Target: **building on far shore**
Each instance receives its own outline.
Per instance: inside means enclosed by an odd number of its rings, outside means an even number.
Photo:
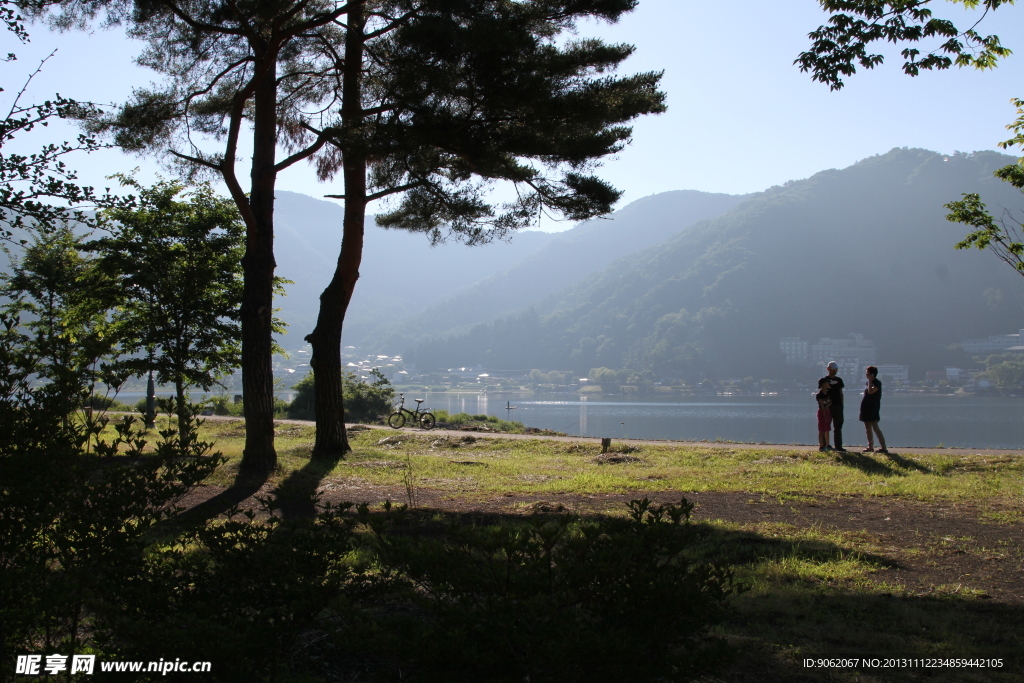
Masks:
[[[909,366],[905,365],[889,364],[882,364],[877,365],[879,378],[886,378],[889,382],[898,381],[904,383],[909,382]]]
[[[780,339],[780,349],[784,354],[786,364],[804,367],[824,368],[829,361],[836,361],[839,365],[839,375],[844,376],[855,376],[863,374],[865,366],[876,364],[877,349],[873,341],[868,340],[861,334],[853,333],[843,338],[821,338],[813,344],[798,337],[785,337]]]
[[[809,342],[798,337],[784,337],[780,339],[780,349],[783,353],[785,357],[785,363],[788,365],[803,366],[807,365],[808,359]]]
[[[821,338],[818,343],[812,345],[810,351],[810,360],[812,364],[823,368],[829,361],[836,361],[839,366],[839,375],[855,376],[863,373],[865,367],[875,364],[877,352],[874,342],[868,340],[861,334],[851,334],[844,338],[837,339]]]
[[[1014,352],[1024,352],[1024,329],[1020,329],[1018,333],[1014,334],[992,335],[983,339],[969,339],[961,343],[965,353],[974,354],[980,354],[997,353],[1001,351]]]
[[[779,346],[785,357],[785,364],[810,368],[819,368],[824,375],[827,362],[836,361],[839,366],[838,375],[849,378],[862,378],[867,366],[877,365],[879,377],[885,377],[888,381],[909,382],[909,366],[898,364],[877,364],[877,348],[873,341],[864,338],[862,334],[852,333],[844,338],[821,338],[814,344],[797,337],[781,337]]]

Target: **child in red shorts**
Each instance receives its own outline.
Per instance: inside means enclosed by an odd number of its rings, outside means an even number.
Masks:
[[[818,404],[817,416],[819,447],[819,451],[831,451],[830,439],[831,425],[831,401],[829,397],[829,383],[828,378],[822,378],[819,382],[819,390],[815,397]]]

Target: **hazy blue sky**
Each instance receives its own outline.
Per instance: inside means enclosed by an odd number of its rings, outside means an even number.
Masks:
[[[791,62],[809,43],[807,36],[825,17],[815,0],[740,0],[724,1],[641,0],[638,10],[616,25],[581,25],[580,36],[599,35],[611,41],[632,43],[638,49],[622,71],[664,70],[663,88],[668,94],[669,112],[637,122],[631,147],[606,163],[602,174],[625,191],[623,204],[653,193],[677,189],[738,193],[756,191],[829,168],[842,167],[900,145],[946,152],[991,149],[1008,136],[1004,126],[1016,117],[1008,99],[1024,94],[1024,8],[1008,7],[991,14],[980,27],[982,34],[996,33],[1017,52],[993,71],[957,70],[905,77],[899,67],[903,62],[894,49],[883,67],[847,78],[847,87],[837,93],[803,75]],[[20,60],[3,66],[4,104],[9,103],[18,83],[55,47],[60,48],[31,87],[27,99],[40,100],[55,92],[81,100],[115,102],[129,95],[133,86],[146,85],[153,75],[131,64],[139,45],[125,39],[118,30],[56,35],[34,25],[30,45],[19,45],[6,33],[2,52],[16,51]],[[146,180],[158,169],[153,161],[111,152],[72,159],[84,182],[102,187],[108,174],[142,165]],[[316,196],[340,191],[337,186],[317,183],[308,166],[285,171],[277,187]],[[936,2],[935,13],[967,26],[970,14],[951,2]]]

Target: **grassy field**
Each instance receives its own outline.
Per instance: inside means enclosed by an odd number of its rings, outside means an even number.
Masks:
[[[984,507],[983,515],[1004,523],[1024,522],[1024,456],[1012,454],[979,456],[957,455],[940,451],[911,458],[897,455],[823,453],[804,447],[789,451],[730,448],[727,444],[696,448],[667,445],[626,446],[602,457],[594,442],[490,439],[475,435],[448,438],[431,433],[414,434],[381,428],[357,432],[350,438],[355,453],[328,470],[315,473],[327,479],[360,479],[378,486],[403,485],[410,470],[419,487],[448,491],[464,500],[483,499],[506,493],[525,495],[677,491],[742,491],[794,501],[819,496],[895,497],[931,503],[969,501]],[[313,427],[282,423],[275,432],[280,464],[277,481],[308,467],[313,440]],[[244,426],[239,422],[211,422],[205,426],[202,435],[233,461],[219,473],[219,484],[233,480],[243,444]]]
[[[310,497],[315,490],[323,499],[377,502],[386,499],[431,511],[513,514],[566,509],[582,514],[623,514],[630,498],[677,500],[684,495],[698,503],[693,523],[700,526],[703,540],[694,553],[734,564],[748,591],[733,599],[728,617],[716,630],[738,653],[730,668],[706,681],[815,680],[858,681],[1023,681],[1024,629],[1024,455],[974,455],[939,451],[914,457],[823,453],[810,449],[776,450],[710,445],[698,448],[667,445],[628,446],[602,455],[597,444],[537,439],[510,440],[371,429],[352,434],[353,454],[335,465],[311,465],[312,427],[281,423],[276,437],[281,470],[269,482],[279,497]],[[242,445],[242,423],[210,421],[202,431],[229,459],[211,482],[226,487],[233,481]],[[877,667],[811,668],[803,664],[806,658],[879,658]],[[1003,659],[1001,668],[935,666],[934,659]],[[888,659],[910,659],[915,666],[882,668]]]

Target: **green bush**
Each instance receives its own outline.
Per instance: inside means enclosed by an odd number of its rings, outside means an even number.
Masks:
[[[526,428],[521,422],[503,420],[497,417],[481,414],[473,415],[463,412],[451,414],[445,409],[431,411],[439,422],[446,425],[459,426],[475,425],[498,431],[512,433],[523,433]]]
[[[344,514],[349,504],[322,512],[315,519],[241,518],[233,510],[227,522],[208,524],[150,552],[125,588],[112,594],[95,618],[98,644],[123,659],[155,661],[170,652],[184,659],[215,662],[210,680],[337,680],[363,679],[435,681],[559,681],[686,680],[711,669],[728,654],[721,643],[706,636],[727,598],[738,591],[728,568],[687,559],[687,552],[700,538],[687,522],[692,504],[656,506],[645,500],[630,503],[630,517],[583,521],[569,514],[489,525],[413,516],[403,506],[372,513],[364,503],[356,516]],[[189,680],[172,673],[166,680]]]
[[[214,415],[223,416],[242,416],[244,413],[244,404],[241,402],[235,403],[232,397],[225,395],[218,395],[207,398],[204,402],[204,406],[213,410]]]
[[[147,448],[147,439],[136,430],[136,418],[129,416],[116,423],[113,438],[102,433],[108,423],[105,418],[86,424],[66,418],[67,392],[78,394],[84,388],[53,383],[39,387],[31,386],[32,360],[24,352],[19,332],[5,318],[0,326],[0,474],[0,661],[4,662],[0,678],[6,680],[6,669],[18,654],[94,652],[107,655],[92,638],[104,602],[138,577],[153,526],[174,512],[174,504],[224,460],[207,443],[179,438],[175,429],[163,430],[154,450]]]
[[[394,398],[394,390],[387,378],[377,370],[371,370],[374,381],[370,383],[361,382],[353,372],[342,372],[343,397],[346,422],[381,423],[391,411]],[[314,377],[312,372],[292,387],[296,390],[295,396],[287,411],[287,416],[293,419],[314,420],[315,415]]]
[[[381,569],[393,581],[391,605],[378,619],[347,635],[355,651],[374,653],[395,681],[410,671],[417,681],[626,681],[678,680],[698,674],[722,658],[723,645],[704,637],[726,600],[739,590],[729,568],[687,559],[686,551],[700,539],[688,522],[692,504],[657,506],[644,499],[630,503],[630,517],[583,522],[570,514],[481,527],[455,520],[443,532],[403,518],[402,510],[366,522],[375,536]]]
[[[361,575],[346,559],[354,543],[354,517],[342,514],[347,506],[324,510],[314,519],[294,519],[284,522],[275,515],[261,519],[247,511],[248,519],[232,510],[227,521],[207,524],[148,554],[131,582],[109,597],[97,621],[98,641],[125,660],[156,661],[171,654],[184,660],[213,662],[212,672],[202,676],[213,681],[309,680],[308,640],[321,637],[318,621],[329,615],[334,619],[344,612],[344,597],[358,595]],[[154,676],[151,680],[195,680],[195,676],[171,673],[168,677]]]
[[[84,407],[102,411],[132,412],[132,406],[126,404],[113,397],[96,394],[91,394],[84,402]]]

